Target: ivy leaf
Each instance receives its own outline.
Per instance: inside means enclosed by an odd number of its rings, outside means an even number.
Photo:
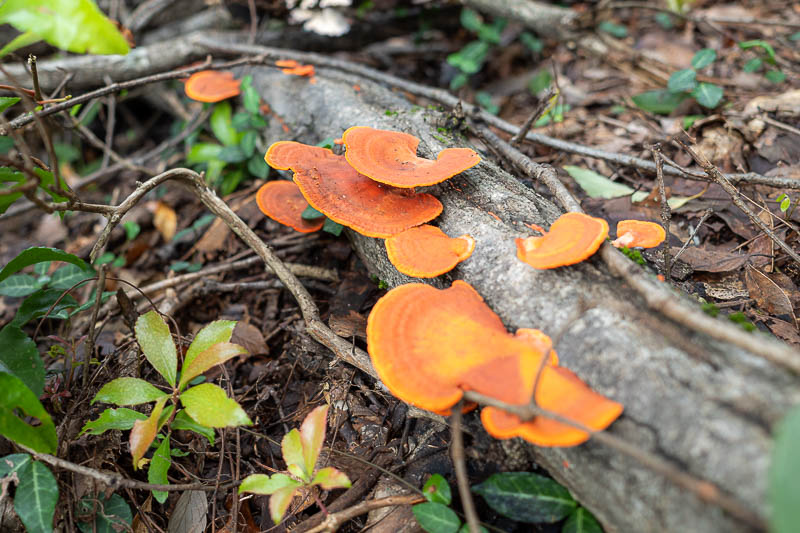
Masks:
[[[668,90],[677,93],[693,90],[697,85],[696,78],[696,72],[692,69],[685,69],[674,72],[669,79],[667,85]]]
[[[39,247],[33,247],[25,250],[19,254],[6,265],[0,272],[0,282],[11,275],[18,272],[27,266],[44,261],[61,261],[74,264],[79,267],[88,272],[94,273],[93,269],[81,259],[74,255],[55,248]]]
[[[43,285],[36,278],[28,274],[15,274],[0,282],[0,295],[16,298],[24,297],[34,293],[40,289]]]
[[[340,488],[348,488],[351,486],[351,482],[348,476],[344,473],[333,467],[326,467],[319,470],[314,477],[310,485],[318,485],[326,490],[330,490]]]
[[[175,386],[177,370],[177,356],[176,349],[167,324],[159,314],[154,311],[149,311],[137,319],[135,326],[136,338],[145,356],[153,366],[166,380],[170,386]]]
[[[210,323],[197,332],[185,355],[183,365],[184,369],[191,364],[195,357],[209,348],[216,344],[229,342],[237,321],[219,320]]]
[[[195,357],[188,365],[184,365],[178,387],[179,391],[194,378],[214,366],[222,363],[238,355],[248,353],[242,346],[226,342],[221,342],[210,347]]]
[[[54,271],[48,286],[52,288],[64,290],[69,289],[79,282],[89,279],[93,276],[93,272],[88,272],[73,264],[67,264]]]
[[[167,472],[171,464],[170,447],[170,440],[168,435],[166,435],[156,450],[150,463],[148,469],[148,482],[154,484],[169,484],[167,476]],[[155,500],[163,504],[166,500],[169,492],[153,490],[152,493]]]
[[[133,405],[137,405],[154,401],[169,396],[169,394],[157,388],[148,382],[139,378],[127,377],[121,377],[113,380],[105,384],[91,401],[92,405],[96,402],[110,403],[120,406]]]
[[[601,526],[594,516],[586,509],[582,507],[578,507],[568,517],[562,528],[561,533],[603,533],[603,530]]]
[[[86,433],[93,435],[99,435],[110,430],[127,430],[131,429],[137,420],[144,420],[148,417],[143,413],[125,408],[108,408],[95,420],[86,422],[79,435]]]
[[[243,425],[252,425],[252,422],[242,408],[235,400],[228,398],[224,390],[214,384],[201,384],[185,391],[180,398],[189,416],[200,424],[210,427],[231,427]]]
[[[98,502],[97,498],[89,496],[83,498],[79,503],[79,508],[82,514],[90,516],[94,513],[94,522],[78,522],[80,530],[84,533],[117,533],[131,530],[130,525],[132,524],[133,518],[130,508],[123,498],[117,494],[112,494],[108,500]]]
[[[47,533],[52,532],[52,526],[55,509],[58,498],[58,484],[52,473],[43,463],[36,461],[29,461],[17,471],[18,483],[14,500],[14,507],[17,514],[29,533]]]
[[[78,302],[70,295],[59,289],[42,289],[27,297],[22,303],[11,323],[21,327],[32,320],[46,316],[53,319],[65,319],[69,317],[69,309],[73,309],[79,307]]]
[[[39,401],[37,396],[28,388],[24,382],[12,375],[4,372],[0,372],[0,435],[12,441],[29,447],[38,452],[54,454],[57,448],[57,436],[54,424],[51,417]],[[35,425],[24,420],[24,416],[35,419]]]
[[[423,529],[429,533],[457,533],[461,524],[459,519],[455,512],[447,506],[439,503],[427,502],[412,506],[412,511],[417,521]]]
[[[129,437],[129,444],[133,460],[134,469],[138,469],[141,460],[155,438],[158,428],[159,418],[163,410],[165,404],[168,398],[165,397],[158,400],[152,410],[148,418],[144,420],[137,420],[134,424]]]
[[[713,108],[717,106],[723,97],[723,89],[716,85],[709,83],[700,83],[691,93],[700,105],[707,108]]]
[[[515,521],[530,523],[554,523],[568,516],[577,506],[577,502],[573,499],[568,490],[551,479],[528,472],[508,472],[491,475],[485,482],[472,487],[473,492],[479,493],[493,510]]]
[[[696,69],[701,69],[709,65],[715,61],[717,55],[715,50],[709,48],[705,48],[697,52],[693,57],[691,62],[692,66]]]

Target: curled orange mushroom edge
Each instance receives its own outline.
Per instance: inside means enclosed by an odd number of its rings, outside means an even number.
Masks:
[[[397,187],[408,188],[433,185],[444,181],[478,164],[481,159],[475,151],[468,148],[448,148],[440,151],[435,161],[418,157],[416,153],[420,140],[415,136],[402,132],[376,129],[364,126],[356,126],[348,129],[342,134],[346,149],[345,156],[350,165],[360,173],[378,182]]]
[[[384,240],[389,260],[396,267],[398,271],[409,276],[420,278],[432,278],[448,272],[471,255],[475,247],[475,240],[468,235],[452,238],[447,235],[439,228],[428,224],[424,224],[406,230]]]
[[[586,259],[595,253],[608,235],[608,225],[605,220],[580,213],[569,212],[560,216],[543,236],[538,237],[516,238],[517,258],[537,269],[550,269],[578,263]]]
[[[666,239],[666,233],[663,226],[653,222],[637,220],[623,220],[617,223],[616,231],[617,237],[611,244],[618,248],[625,246],[629,248],[637,247],[646,248],[656,247]]]
[[[211,103],[218,102],[236,96],[240,94],[240,80],[235,79],[233,72],[225,71],[206,70],[192,74],[185,83],[184,87],[185,93],[191,99],[202,102]]]
[[[284,180],[276,180],[268,182],[260,187],[256,195],[256,202],[262,213],[276,221],[302,233],[310,233],[320,230],[324,224],[324,216],[309,220],[302,218],[302,214],[309,205],[295,183]]]
[[[500,319],[484,302],[475,289],[465,282],[456,279],[450,288],[441,290],[422,283],[406,284],[391,290],[376,303],[368,319],[367,332],[368,349],[373,365],[384,384],[399,399],[427,410],[446,414],[461,398],[464,390],[473,390],[512,405],[525,405],[530,401],[542,358],[547,357],[535,395],[539,406],[594,430],[604,429],[621,414],[623,407],[595,392],[567,370],[558,366],[558,359],[552,350],[549,338],[537,330],[521,329],[514,335],[509,334]],[[540,446],[570,446],[579,444],[590,438],[588,433],[568,425],[541,417],[525,422],[499,409],[486,407],[482,414],[482,421],[490,434],[499,438],[521,437]]]
[[[344,156],[335,155],[330,149],[307,145],[292,141],[279,141],[270,146],[265,155],[266,162],[273,168],[294,171],[294,180],[306,201],[315,209],[334,221],[369,237],[386,238],[436,218],[442,211],[442,203],[433,196],[380,184],[360,174],[348,164]]]

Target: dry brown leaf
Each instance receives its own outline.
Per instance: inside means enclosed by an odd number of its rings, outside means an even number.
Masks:
[[[690,265],[695,271],[714,272],[727,272],[735,270],[743,266],[749,257],[746,255],[715,251],[709,251],[694,247],[688,247],[679,257],[679,259]],[[676,247],[672,247],[671,252],[673,258],[680,249]]]
[[[182,493],[173,511],[168,524],[168,533],[202,533],[205,531],[207,519],[208,501],[206,493],[202,491],[187,491]]]
[[[242,346],[248,351],[249,355],[244,355],[240,358],[245,358],[255,354],[269,354],[269,349],[259,328],[241,320],[237,322],[232,334],[231,342]]]
[[[800,345],[800,334],[798,334],[797,328],[788,322],[774,318],[772,318],[767,321],[767,325],[771,332],[775,335],[788,343],[795,345]]]
[[[745,281],[750,295],[756,302],[759,307],[772,315],[779,316],[789,315],[795,321],[795,317],[791,300],[786,291],[768,275],[753,267],[748,265],[745,274]]]
[[[165,242],[169,242],[175,235],[177,228],[177,215],[171,207],[160,201],[156,203],[154,214],[153,223],[154,225],[161,235]]]

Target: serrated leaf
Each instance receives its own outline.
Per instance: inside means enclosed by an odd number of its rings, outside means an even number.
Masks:
[[[170,447],[170,442],[169,435],[166,435],[154,453],[148,467],[148,482],[154,484],[168,484],[167,472],[171,464]],[[152,490],[153,498],[160,503],[164,503],[169,495],[167,491],[162,491]]]
[[[0,295],[17,298],[27,296],[34,293],[42,287],[42,284],[34,277],[28,274],[15,274],[0,282]]]
[[[58,484],[52,473],[44,464],[37,461],[30,461],[17,472],[19,480],[14,499],[14,509],[29,533],[51,533],[55,507],[58,500]]]
[[[146,358],[171,386],[175,386],[177,370],[177,352],[167,324],[159,314],[151,310],[138,318],[135,325],[136,338]]]
[[[217,428],[224,427],[231,427],[243,425],[252,425],[252,422],[242,408],[235,400],[228,398],[224,390],[215,385],[206,383],[196,386],[185,391],[180,397],[181,401],[186,409],[188,415],[193,419],[204,426]]]
[[[291,487],[279,489],[270,496],[269,505],[270,515],[274,523],[278,524],[282,519],[295,494],[296,489]]]
[[[18,272],[27,266],[44,261],[61,261],[74,264],[86,271],[94,273],[93,269],[81,259],[74,255],[70,254],[58,249],[45,247],[33,247],[25,250],[19,254],[6,265],[0,272],[0,281],[1,281]]]
[[[707,108],[713,108],[717,106],[723,97],[723,89],[716,85],[709,83],[700,83],[691,93],[700,105]]]
[[[577,507],[569,516],[561,529],[561,533],[603,533],[603,530],[601,526],[594,516],[586,509],[582,507]]]
[[[530,523],[553,523],[563,519],[577,507],[577,502],[573,499],[568,490],[551,479],[528,472],[507,472],[493,475],[483,483],[472,487],[472,491],[481,495],[492,509],[501,514],[516,521]]]
[[[93,435],[99,435],[110,430],[127,430],[131,429],[137,420],[144,420],[148,417],[143,413],[125,408],[108,408],[97,419],[86,422],[79,435],[86,433]]]
[[[96,402],[110,403],[120,406],[137,405],[154,401],[169,396],[169,393],[162,391],[146,381],[138,378],[128,377],[123,377],[112,380],[104,385],[91,401],[92,405]]]
[[[137,420],[134,424],[129,437],[129,445],[131,452],[133,461],[134,469],[138,469],[140,461],[149,448],[155,437],[158,430],[159,419],[168,398],[165,397],[158,400],[147,419],[143,420]]]
[[[112,494],[108,500],[103,501],[91,496],[84,497],[79,503],[79,508],[83,514],[90,515],[94,511],[94,522],[78,522],[80,530],[84,533],[118,533],[131,530],[130,526],[133,520],[132,514],[130,508],[123,498],[117,494]]]
[[[452,497],[451,488],[443,476],[439,474],[433,474],[427,481],[422,489],[423,495],[428,501],[448,505],[451,503]]]
[[[632,96],[632,100],[639,108],[649,112],[667,115],[673,112],[687,96],[683,93],[677,93],[662,89],[658,89],[645,92]]]
[[[269,495],[280,489],[289,488],[297,488],[303,484],[282,473],[276,473],[271,476],[262,474],[253,474],[246,477],[239,486],[239,493],[248,492],[264,495]]]
[[[768,474],[768,498],[771,510],[770,521],[770,532],[775,533],[794,533],[800,520],[800,456],[797,452],[797,444],[800,440],[800,407],[793,407],[779,423],[775,432]]]
[[[57,438],[55,426],[50,416],[39,401],[37,396],[26,385],[22,380],[6,372],[0,372],[0,435],[10,440],[29,447],[38,452],[49,453],[55,453],[57,448]],[[27,421],[22,417],[32,417],[34,421]]]
[[[282,455],[289,471],[297,477],[309,481],[311,473],[306,470],[302,439],[299,429],[293,429],[284,435],[281,444]]]
[[[691,62],[692,66],[696,69],[701,69],[709,65],[715,61],[717,55],[715,50],[709,48],[705,48],[697,52],[693,57]]]
[[[199,424],[188,415],[185,410],[179,410],[169,427],[174,430],[188,430],[199,434],[207,438],[211,446],[213,446],[215,441],[215,429]]]
[[[31,320],[46,316],[51,319],[67,319],[70,315],[69,310],[79,307],[78,302],[69,294],[65,294],[63,290],[59,289],[42,289],[27,297],[22,303],[17,311],[16,315],[11,323],[21,327]]]
[[[67,264],[54,271],[48,284],[49,287],[57,289],[65,290],[69,289],[79,282],[89,279],[93,277],[93,273],[87,272],[76,266],[71,264]]]
[[[696,78],[696,72],[692,69],[684,69],[674,72],[669,79],[667,85],[668,90],[674,92],[692,91],[697,85]]]
[[[181,391],[189,381],[216,365],[221,364],[238,355],[246,354],[247,350],[240,346],[232,343],[224,342],[220,342],[210,347],[196,356],[188,365],[184,365],[178,387]]]
[[[184,358],[183,368],[187,368],[198,355],[214,345],[218,343],[225,343],[229,342],[237,321],[222,320],[218,320],[210,323],[198,331],[188,349]]]
[[[326,432],[327,422],[328,405],[322,405],[311,411],[305,418],[300,429],[300,434],[302,445],[305,471],[310,475],[314,470],[318,458],[323,446]]]
[[[41,395],[44,389],[44,378],[45,374],[44,367],[35,342],[15,324],[8,324],[0,330],[0,367],[0,371],[7,372],[22,381],[26,387],[30,389],[37,399]]]
[[[445,505],[439,503],[427,502],[412,506],[412,511],[417,521],[424,530],[429,533],[456,533],[459,529],[461,523],[458,517],[454,511]]]
[[[327,490],[331,490],[341,488],[348,488],[351,486],[351,482],[348,476],[344,473],[333,467],[326,467],[319,470],[315,475],[311,483],[313,485],[318,485]]]

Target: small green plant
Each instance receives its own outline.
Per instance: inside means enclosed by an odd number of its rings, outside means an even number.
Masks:
[[[797,205],[797,197],[793,203],[790,197],[785,193],[781,193],[776,199],[776,201],[779,205],[780,210],[787,218],[791,218],[795,209]]]
[[[263,495],[270,495],[269,506],[271,517],[276,524],[280,523],[296,494],[307,491],[317,497],[314,490],[317,486],[327,490],[350,487],[351,483],[347,475],[333,467],[317,468],[317,462],[325,440],[328,406],[324,405],[316,408],[306,416],[299,431],[295,428],[284,436],[281,443],[282,454],[288,470],[270,475],[262,474],[253,474],[246,477],[239,488],[239,493],[248,492]],[[317,498],[317,503],[322,507],[321,503]]]
[[[201,374],[213,367],[247,351],[240,346],[229,342],[235,325],[233,321],[215,321],[200,330],[187,350],[179,374],[177,350],[166,322],[157,312],[151,311],[138,318],[135,325],[136,338],[145,357],[168,384],[167,392],[142,379],[131,377],[118,378],[105,384],[91,401],[114,404],[119,407],[106,409],[97,419],[85,423],[81,433],[98,435],[112,429],[131,430],[129,440],[134,469],[148,465],[148,479],[151,483],[168,484],[167,472],[171,464],[170,434],[172,430],[183,429],[193,431],[205,437],[214,444],[214,428],[251,425],[250,419],[238,403],[232,399],[217,385],[205,383],[186,388],[203,379]],[[126,407],[155,402],[148,415]],[[162,503],[167,499],[167,491],[153,491],[154,498]],[[145,454],[155,442],[157,447],[151,459],[145,459]],[[160,433],[164,427],[167,433]]]
[[[774,48],[767,42],[759,39],[759,40],[742,41],[738,43],[739,48],[743,50],[751,50],[757,55],[747,61],[743,67],[743,71],[748,72],[762,71],[765,78],[770,81],[777,84],[785,81],[786,75],[777,66],[776,56]]]

